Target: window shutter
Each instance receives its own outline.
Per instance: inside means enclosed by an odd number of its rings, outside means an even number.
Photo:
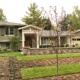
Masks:
[[[1,28],[1,36],[4,36],[5,34],[5,28]]]
[[[16,27],[14,30],[14,35],[17,36],[18,34],[18,29]]]

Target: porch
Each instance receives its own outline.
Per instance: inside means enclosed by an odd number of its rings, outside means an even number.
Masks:
[[[21,33],[22,39],[22,48],[26,47],[35,48],[39,48],[39,30],[41,30],[41,29],[32,25],[27,25],[29,26],[25,26],[20,28],[19,29]]]

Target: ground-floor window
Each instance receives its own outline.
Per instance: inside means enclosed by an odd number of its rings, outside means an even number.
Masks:
[[[48,37],[45,37],[41,38],[41,44],[46,44],[46,45],[50,44],[50,38]]]
[[[9,49],[10,49],[10,43],[8,42],[2,43],[4,42],[0,43],[0,47],[2,48],[6,48],[5,47]]]
[[[10,48],[10,43],[6,43],[6,46],[9,50]]]

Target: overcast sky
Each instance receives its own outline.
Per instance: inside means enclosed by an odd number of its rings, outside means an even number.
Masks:
[[[4,13],[6,16],[8,20],[8,21],[12,22],[16,22],[21,23],[21,18],[24,17],[25,13],[26,10],[27,12],[27,8],[31,5],[29,4],[34,2],[40,7],[38,8],[43,7],[44,7],[46,11],[48,8],[49,10],[49,6],[57,6],[57,9],[60,10],[63,6],[66,11],[66,13],[71,13],[73,9],[73,5],[74,6],[78,5],[80,9],[79,3],[80,5],[80,1],[78,0],[0,0],[0,8],[2,8],[4,12]]]

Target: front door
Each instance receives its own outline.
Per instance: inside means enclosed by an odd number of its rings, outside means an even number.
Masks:
[[[29,36],[25,36],[25,47],[31,47],[32,42],[31,41],[31,37]]]
[[[25,39],[25,45],[26,47],[30,46],[30,43],[28,38],[26,41]]]

